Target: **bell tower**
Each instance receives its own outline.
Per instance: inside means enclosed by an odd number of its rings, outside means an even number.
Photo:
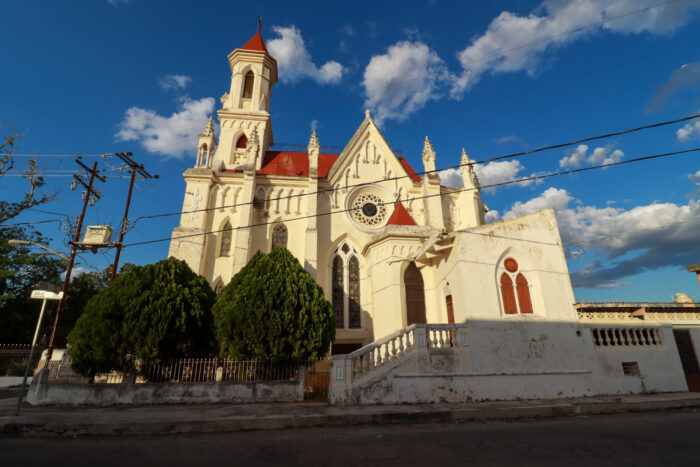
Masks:
[[[260,168],[264,154],[273,141],[269,109],[270,104],[271,88],[278,80],[276,60],[270,55],[261,36],[259,23],[257,32],[246,44],[230,53],[228,59],[232,75],[229,92],[225,93],[221,98],[222,107],[218,112],[221,128],[218,149],[212,160],[212,169],[217,170],[223,167],[229,169],[243,168],[247,161],[247,142],[251,139],[252,131],[256,130],[260,143],[256,160],[256,169]]]

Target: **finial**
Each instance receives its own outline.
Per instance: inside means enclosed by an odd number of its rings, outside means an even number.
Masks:
[[[319,144],[319,142],[317,134],[315,129],[313,129],[312,134],[309,141],[309,146],[318,146]]]
[[[262,20],[261,16],[259,16],[258,21],[258,33],[260,33],[261,29]]]
[[[465,149],[466,148],[462,148],[461,158],[464,160],[469,161],[469,157]]]
[[[371,117],[371,112],[369,108],[368,107],[365,111],[365,113],[366,119],[370,119]]]

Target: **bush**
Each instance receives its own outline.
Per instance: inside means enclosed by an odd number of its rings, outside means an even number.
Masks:
[[[218,295],[213,310],[217,335],[222,356],[237,359],[253,359],[277,361],[288,360],[300,361],[321,357],[328,351],[330,343],[335,338],[335,322],[331,305],[325,298],[321,288],[287,249],[278,247],[268,254],[258,252]]]
[[[68,338],[68,352],[74,369],[80,373],[91,376],[99,372],[131,370],[136,359],[145,364],[156,364],[168,359],[208,355],[215,350],[215,339],[211,309],[215,296],[205,278],[194,273],[184,261],[170,258],[151,265],[134,267],[131,271],[117,277],[112,286],[100,292],[89,301]]]

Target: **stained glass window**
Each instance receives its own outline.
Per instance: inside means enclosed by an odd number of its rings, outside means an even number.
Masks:
[[[287,247],[287,242],[288,232],[285,226],[280,224],[274,227],[272,234],[272,248],[278,247]]]
[[[220,252],[219,256],[228,256],[230,251],[232,238],[232,225],[227,221],[223,228],[221,243]]]
[[[343,261],[340,256],[336,256],[333,261],[332,278],[332,303],[335,315],[336,323],[336,328],[344,328],[344,274]]]
[[[349,328],[361,328],[360,283],[359,261],[356,256],[352,256],[349,262]]]

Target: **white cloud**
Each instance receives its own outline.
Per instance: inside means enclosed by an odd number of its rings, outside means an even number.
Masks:
[[[583,164],[594,165],[598,165],[614,163],[621,161],[624,156],[624,152],[619,149],[614,150],[609,147],[597,147],[588,155],[589,146],[582,144],[570,151],[569,155],[562,158],[559,162],[560,167],[579,167]]]
[[[453,97],[458,97],[477,83],[485,72],[498,73],[524,71],[532,76],[537,72],[543,56],[547,52],[603,30],[627,34],[636,33],[667,34],[684,25],[692,18],[692,13],[700,8],[699,3],[680,1],[669,3],[632,14],[630,12],[657,5],[659,1],[621,0],[546,0],[526,17],[506,11],[501,12],[490,24],[486,32],[472,40],[471,44],[457,54],[463,71],[451,91]]]
[[[668,101],[673,97],[686,89],[695,87],[700,81],[700,61],[683,65],[674,71],[666,82],[659,87],[648,103],[645,110],[648,112],[660,109],[665,106]]]
[[[129,0],[107,0],[109,4],[113,5],[114,6],[119,6],[120,4],[124,4],[129,3]]]
[[[180,90],[185,89],[188,84],[192,81],[192,78],[186,75],[173,74],[169,74],[159,80],[159,84],[162,89],[167,90],[175,89],[176,90]]]
[[[619,279],[646,271],[668,266],[682,266],[695,263],[700,252],[700,245],[697,241],[697,232],[700,225],[700,200],[691,200],[685,205],[670,203],[655,203],[638,206],[626,210],[622,208],[587,206],[576,200],[565,189],[549,188],[540,195],[526,202],[516,202],[502,217],[511,218],[550,207],[556,211],[563,242],[572,246],[579,245],[585,249],[597,250],[600,258],[606,260],[606,265],[599,259],[585,268],[572,274],[573,285],[583,287],[613,287],[623,285]]]
[[[488,186],[512,181],[521,178],[526,178],[528,175],[522,172],[526,169],[519,160],[512,160],[510,161],[495,161],[484,164],[478,164],[474,165],[474,169],[479,179],[481,186],[484,187],[484,191],[492,193],[498,188]],[[451,168],[440,171],[441,185],[452,188],[459,188],[463,186],[461,175],[458,169]],[[511,184],[505,186],[527,186],[535,182],[533,179]],[[532,173],[530,176],[536,175]]]
[[[180,99],[179,110],[167,118],[152,110],[132,107],[127,110],[116,137],[120,141],[135,141],[140,143],[147,151],[163,155],[167,157],[182,157],[186,152],[196,152],[197,136],[203,129],[214,108],[214,98],[209,97],[195,100],[186,97]]]
[[[697,172],[693,174],[689,174],[688,177],[696,186],[697,189],[696,192],[691,194],[691,196],[700,196],[700,170],[697,171]]]
[[[448,71],[444,62],[437,54],[422,42],[402,41],[390,46],[386,53],[373,56],[365,69],[362,83],[366,95],[365,105],[374,110],[375,119],[380,123],[388,119],[405,120],[410,114],[423,107],[428,101],[440,98],[442,94],[441,88],[446,82],[451,82],[454,78]]]
[[[310,128],[312,131],[318,129],[318,120],[316,119],[312,119],[310,123]]]
[[[501,137],[494,140],[495,143],[500,144],[504,144],[506,143],[519,141],[519,138],[514,135],[506,135]]]
[[[339,82],[343,76],[344,68],[341,64],[335,61],[329,61],[319,67],[313,63],[311,56],[306,47],[300,31],[293,25],[289,27],[273,26],[273,31],[280,36],[271,40],[267,44],[270,53],[278,62],[280,79],[284,82],[294,83],[304,78],[310,78],[320,84],[331,84]]]
[[[690,121],[676,131],[677,140],[681,142],[685,142],[690,140],[696,137],[700,140],[700,118]],[[700,115],[700,109],[695,113]]]

